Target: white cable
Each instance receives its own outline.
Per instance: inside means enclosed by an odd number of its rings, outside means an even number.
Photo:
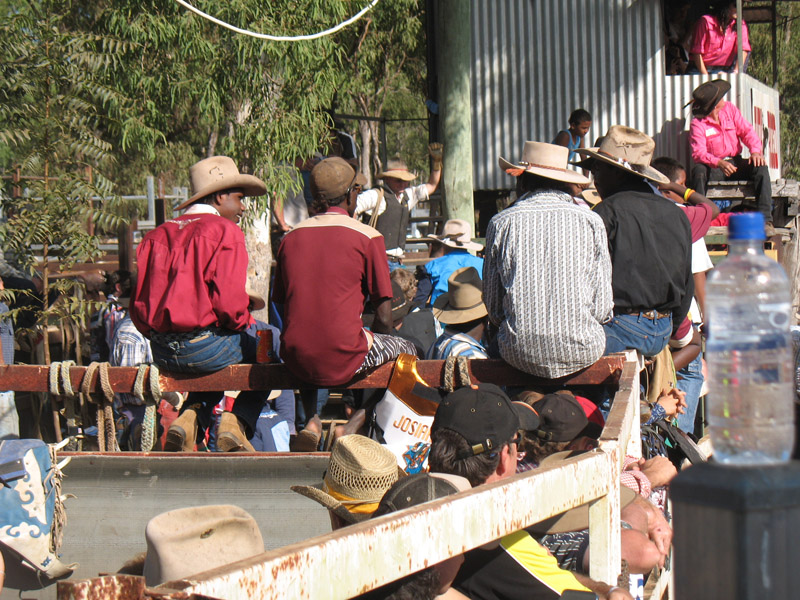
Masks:
[[[242,29],[234,26],[205,13],[191,5],[184,0],[176,0],[179,4],[214,23],[238,33],[261,39],[276,41],[285,41],[289,42],[316,39],[334,33],[356,21],[377,4],[380,0],[372,0],[370,4],[349,19],[330,29],[313,34],[296,36],[275,36]]]

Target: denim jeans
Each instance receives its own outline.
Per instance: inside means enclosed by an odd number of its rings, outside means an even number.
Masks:
[[[685,367],[677,371],[678,379],[677,384],[677,388],[686,393],[685,399],[687,406],[684,413],[677,416],[677,424],[680,429],[687,433],[694,433],[695,418],[699,402],[699,396],[704,380],[702,372],[702,355],[700,354]]]
[[[672,332],[672,317],[650,319],[641,314],[628,315],[624,314],[617,315],[615,314],[611,321],[604,325],[606,340],[605,354],[621,352],[627,349],[635,349],[641,352],[644,356],[651,357],[659,353],[667,344]]]
[[[158,366],[173,372],[188,373],[212,373],[230,365],[242,363],[255,363],[257,340],[244,332],[220,330],[215,333],[206,333],[190,340],[176,340],[164,344],[151,341],[153,360]],[[268,395],[267,391],[242,391],[236,399],[232,411],[244,425],[249,439],[254,434],[256,423]],[[198,416],[198,436],[202,436],[205,430],[211,426],[213,409],[223,396],[221,391],[210,392],[190,392],[181,412],[192,406],[196,411]]]

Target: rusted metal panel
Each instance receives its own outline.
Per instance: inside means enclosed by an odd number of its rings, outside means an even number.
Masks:
[[[211,391],[244,390],[295,389],[314,387],[291,375],[283,364],[231,365],[212,374],[184,374],[161,371],[159,379],[162,391]],[[541,385],[545,386],[615,384],[619,379],[624,361],[624,355],[613,355],[602,358],[593,365],[573,375],[555,380],[541,379],[518,370],[501,360],[469,360],[470,370],[473,381],[499,383],[505,385]],[[0,389],[19,391],[48,391],[49,371],[48,366],[26,365],[0,365]],[[385,364],[362,376],[356,377],[341,388],[378,388],[387,387],[394,364]],[[137,371],[136,367],[109,367],[109,382],[115,391],[132,392]],[[436,387],[443,385],[444,361],[436,360],[417,361],[417,367],[421,377],[430,385]],[[74,390],[78,390],[86,371],[86,367],[71,367],[70,378]],[[100,391],[99,378],[95,376],[91,389],[96,392]]]
[[[257,598],[347,598],[475,547],[608,493],[614,478],[614,459],[599,451],[566,461],[559,466],[522,474],[405,511],[399,517],[392,515],[359,524],[219,569],[212,573],[195,575],[183,590],[232,599]]]
[[[57,583],[58,598],[65,600],[103,600],[107,599],[132,600],[144,598],[145,582],[142,577],[120,575],[122,576],[111,576],[99,577],[89,580],[62,582]]]

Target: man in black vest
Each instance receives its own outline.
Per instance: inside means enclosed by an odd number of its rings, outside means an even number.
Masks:
[[[378,178],[383,180],[383,186],[362,192],[358,197],[355,217],[366,214],[371,218],[367,221],[383,235],[390,269],[393,270],[401,264],[404,253],[405,241],[411,212],[418,203],[427,199],[437,188],[441,177],[442,165],[442,143],[429,144],[429,153],[432,160],[432,169],[427,183],[411,186],[410,182],[416,178],[415,174],[409,171],[405,162],[399,159],[389,160],[385,171],[378,174]],[[377,205],[377,217],[373,216]]]

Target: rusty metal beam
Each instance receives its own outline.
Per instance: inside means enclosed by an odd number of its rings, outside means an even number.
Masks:
[[[232,365],[212,374],[185,374],[160,372],[161,391],[206,391],[296,389],[314,387],[290,374],[283,364]],[[501,360],[469,360],[472,380],[476,382],[490,382],[506,385],[535,385],[546,387],[593,385],[615,385],[619,381],[625,359],[624,355],[610,355],[602,358],[593,365],[568,377],[551,380],[535,377],[514,368]],[[41,392],[48,391],[49,366],[27,365],[1,365],[0,370],[0,389],[19,391]],[[354,378],[341,388],[378,388],[387,387],[394,364],[385,364],[364,375]],[[133,367],[109,367],[109,378],[112,388],[118,392],[132,392],[137,370]],[[444,361],[424,360],[417,363],[418,371],[427,384],[436,387],[443,385]],[[78,390],[87,367],[72,367],[70,373],[73,389]],[[100,392],[98,376],[91,385],[93,391]]]

